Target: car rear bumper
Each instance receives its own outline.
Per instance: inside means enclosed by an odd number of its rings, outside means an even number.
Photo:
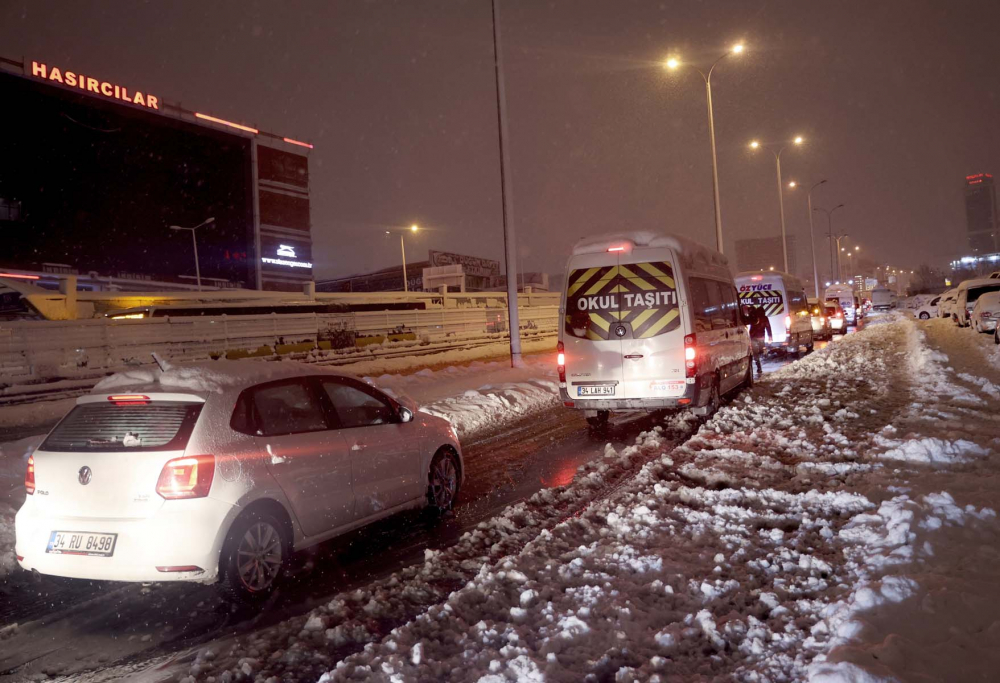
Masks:
[[[234,506],[211,498],[168,502],[149,518],[116,519],[38,514],[31,496],[15,517],[15,552],[23,569],[61,577],[101,580],[154,582],[165,581],[189,581],[211,583],[217,579],[220,551],[229,525],[237,510]],[[118,534],[112,555],[108,557],[46,553],[51,532],[55,531],[88,532]],[[172,571],[182,567],[196,567],[196,570]]]
[[[984,331],[992,331],[996,329],[998,321],[994,319],[980,319],[979,324],[980,329]]]

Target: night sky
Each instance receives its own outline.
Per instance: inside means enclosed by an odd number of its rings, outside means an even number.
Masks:
[[[779,234],[774,157],[747,152],[748,140],[778,141],[801,133],[809,143],[782,155],[785,179],[829,182],[813,194],[815,206],[847,205],[835,215],[836,226],[878,262],[914,267],[925,261],[938,266],[966,252],[962,177],[973,172],[1000,172],[1000,61],[997,57],[1000,3],[926,0],[812,3],[777,1],[691,2],[501,1],[512,162],[514,219],[527,270],[562,271],[570,244],[582,235],[615,230],[664,229],[714,245],[710,157],[703,81],[695,72],[667,73],[659,64],[668,53],[709,63],[737,40],[746,41],[747,53],[720,63],[713,80],[723,222],[729,253],[736,238]],[[187,107],[315,143],[311,159],[314,253],[318,278],[398,264],[398,241],[384,238],[385,227],[418,223],[429,230],[407,242],[411,260],[434,248],[501,259],[503,250],[489,0],[366,2],[53,2],[8,0],[0,5],[0,56],[36,59],[139,88]],[[804,191],[786,194],[786,224],[805,241],[808,218]],[[827,245],[818,241],[822,274]],[[825,217],[817,215],[817,235],[825,231]]]

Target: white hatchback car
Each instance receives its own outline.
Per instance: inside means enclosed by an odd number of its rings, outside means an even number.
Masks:
[[[1000,320],[1000,292],[989,292],[979,296],[971,314],[971,324],[977,332],[985,333],[995,331]]]
[[[915,312],[916,317],[922,320],[926,320],[932,317],[938,317],[938,306],[943,297],[941,296],[936,296],[928,302],[919,307]]]
[[[28,496],[16,517],[16,558],[24,569],[62,577],[126,581],[220,581],[236,599],[263,598],[278,585],[291,554],[401,510],[426,506],[440,512],[451,508],[462,483],[464,468],[459,441],[449,421],[407,408],[380,390],[351,376],[304,364],[221,361],[209,364],[127,372],[102,380],[51,432],[29,459],[25,484]]]

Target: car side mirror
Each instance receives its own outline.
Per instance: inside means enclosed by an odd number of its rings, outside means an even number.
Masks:
[[[410,409],[405,407],[400,407],[399,414],[401,422],[406,423],[413,421],[414,417],[414,413]]]

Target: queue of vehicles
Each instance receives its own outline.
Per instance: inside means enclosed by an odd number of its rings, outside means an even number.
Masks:
[[[15,517],[15,556],[23,570],[70,578],[143,582],[180,581],[221,584],[233,599],[255,602],[267,597],[281,582],[295,553],[398,512],[424,506],[438,515],[452,509],[466,470],[458,437],[451,424],[398,401],[369,382],[335,371],[292,362],[260,363],[229,361],[171,367],[157,359],[159,370],[138,369],[107,378],[77,402],[29,458],[25,478],[26,500]],[[856,298],[835,291],[826,301],[808,301],[802,281],[786,273],[742,273],[733,278],[725,255],[680,237],[650,233],[632,233],[584,240],[576,245],[568,264],[558,344],[559,391],[565,407],[583,411],[592,428],[606,424],[612,411],[687,409],[705,417],[717,411],[724,396],[754,385],[753,356],[748,327],[760,309],[770,323],[770,349],[796,355],[814,348],[815,339],[843,332],[863,314]]]

